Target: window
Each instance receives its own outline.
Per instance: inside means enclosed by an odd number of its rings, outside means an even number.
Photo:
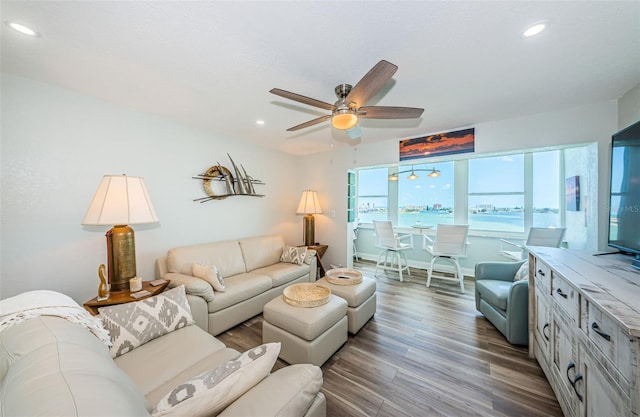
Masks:
[[[434,226],[438,224],[468,223],[472,231],[504,232],[525,234],[531,226],[542,227],[563,227],[562,203],[564,196],[564,168],[563,161],[567,156],[565,150],[541,151],[431,163],[404,165],[394,169],[378,168],[357,170],[357,222],[369,223],[373,220],[389,220],[399,227],[409,227],[417,225]],[[390,172],[399,172],[398,181],[389,181]],[[428,174],[434,169],[440,171],[440,176],[431,178]],[[408,179],[412,168],[418,178]]]
[[[434,226],[440,223],[453,224],[454,196],[454,162],[444,162],[435,164],[413,166],[414,174],[419,177],[415,179],[407,179],[408,173],[400,174],[398,182],[398,226],[407,227],[420,224]],[[428,176],[434,170],[440,171],[440,176]],[[410,169],[405,167],[402,171]]]
[[[532,179],[533,183],[532,192],[532,226],[539,227],[561,227],[560,206],[560,198],[561,192],[560,183],[557,179],[561,178],[560,169],[560,161],[561,151],[550,151],[546,152],[532,153],[532,160],[533,164],[532,171]]]
[[[468,222],[470,229],[496,231],[524,232],[525,222],[524,214],[525,208],[524,154],[514,154],[505,156],[471,159],[468,162]]]
[[[375,220],[387,220],[388,206],[388,168],[375,168],[373,169],[367,169],[359,170],[358,175],[358,195],[357,199],[358,211],[357,223],[369,223]]]

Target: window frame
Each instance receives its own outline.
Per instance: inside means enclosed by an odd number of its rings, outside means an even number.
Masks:
[[[562,194],[564,190],[564,167],[565,147],[554,149],[534,149],[523,151],[501,153],[497,154],[479,155],[475,154],[471,157],[454,159],[440,159],[427,162],[419,162],[413,161],[413,165],[420,165],[447,162],[454,162],[453,180],[454,188],[454,224],[468,224],[469,218],[468,202],[470,196],[479,195],[524,195],[524,221],[523,230],[518,232],[505,230],[470,229],[470,234],[479,236],[525,238],[526,233],[533,224],[534,209],[533,204],[533,154],[554,151],[559,151],[558,170],[559,174],[558,181],[559,205],[560,214],[564,212],[565,204]],[[483,158],[505,156],[510,155],[524,155],[524,192],[484,193],[469,193],[468,175],[469,169],[469,160]],[[375,167],[364,167],[355,169],[357,176],[356,208],[360,205],[359,201],[360,197],[375,198],[387,198],[387,219],[397,226],[399,209],[398,204],[398,181],[387,181],[387,195],[359,195],[359,180],[360,172],[364,170],[379,169],[383,167],[377,166]],[[412,164],[404,164],[387,167],[388,174],[399,171],[410,169]],[[559,227],[565,227],[565,216],[561,214]]]

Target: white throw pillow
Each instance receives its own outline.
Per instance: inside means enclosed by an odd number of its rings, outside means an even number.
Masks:
[[[316,250],[307,248],[306,257],[305,255],[304,262],[305,264],[310,265],[312,260],[316,255],[317,254]]]
[[[167,416],[184,417],[212,416],[217,414],[257,384],[269,374],[274,365],[280,351],[281,344],[278,342],[265,344],[249,350],[232,360],[227,361],[210,370],[206,371],[174,388],[159,401],[153,413],[153,417]]]
[[[115,358],[126,353],[143,344],[163,335],[194,323],[190,308],[186,296],[185,287],[181,285],[155,296],[140,301],[99,308],[100,317],[110,334],[112,345],[109,350],[112,357]]]
[[[225,290],[225,283],[223,278],[220,274],[216,266],[205,265],[194,263],[192,266],[192,272],[193,276],[203,279],[211,284],[215,291],[224,292]]]
[[[307,246],[301,247],[285,246],[282,254],[280,260],[281,262],[292,263],[300,265],[303,263],[307,252]]]
[[[514,281],[516,281],[528,279],[529,273],[529,268],[528,261],[521,265],[521,266],[516,273],[514,277]]]

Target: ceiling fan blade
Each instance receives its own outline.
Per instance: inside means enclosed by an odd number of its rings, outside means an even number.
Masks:
[[[401,107],[379,106],[370,106],[368,107],[361,107],[358,111],[357,115],[359,118],[382,119],[404,119],[419,118],[425,109],[419,108]],[[360,114],[360,112],[366,112],[366,114]]]
[[[384,60],[381,60],[355,85],[345,99],[346,104],[347,103],[355,102],[357,107],[365,105],[391,78],[398,68],[397,66]]]
[[[276,88],[270,89],[270,93],[298,102],[312,106],[321,108],[333,111],[336,107],[335,105],[318,100],[301,95],[280,89]]]
[[[296,131],[304,128],[309,127],[314,125],[325,121],[331,119],[332,115],[326,115],[320,117],[287,129],[287,131]]]

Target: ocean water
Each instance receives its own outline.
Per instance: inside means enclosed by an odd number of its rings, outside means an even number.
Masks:
[[[493,213],[489,214],[468,214],[470,228],[478,230],[518,232],[524,232],[524,218],[523,213]],[[400,213],[397,225],[401,227],[410,227],[418,224],[435,227],[438,223],[449,224],[453,224],[453,213],[441,212],[413,212],[409,213]],[[534,225],[542,227],[560,227],[560,215],[557,213],[534,213]],[[387,220],[387,212],[358,212],[358,223],[369,223],[373,220]]]

